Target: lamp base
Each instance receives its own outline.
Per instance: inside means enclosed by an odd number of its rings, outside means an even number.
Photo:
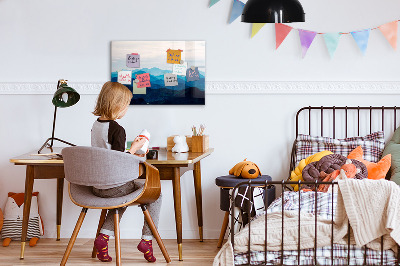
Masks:
[[[50,137],[52,138],[48,138],[38,151],[38,154],[40,154],[43,149],[46,148],[50,148],[51,152],[53,152],[53,148],[52,145],[54,140],[56,140],[63,143],[67,144],[71,146],[76,146],[76,145],[60,139],[58,138]],[[48,143],[51,141],[51,144]]]

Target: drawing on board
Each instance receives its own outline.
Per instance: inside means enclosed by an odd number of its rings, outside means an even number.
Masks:
[[[119,81],[130,89],[133,93],[131,104],[138,105],[205,105],[205,41],[112,41],[111,46],[111,81]]]

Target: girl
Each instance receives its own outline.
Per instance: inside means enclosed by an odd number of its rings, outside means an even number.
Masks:
[[[91,145],[94,147],[100,147],[125,152],[125,148],[126,136],[124,128],[118,124],[115,120],[120,119],[126,114],[128,107],[133,96],[131,91],[123,85],[117,82],[106,82],[103,86],[97,100],[96,106],[93,114],[100,117],[93,124],[91,132]],[[108,253],[108,241],[110,236],[114,236],[114,225],[113,216],[116,210],[109,210],[99,235],[94,242],[95,247],[97,250],[97,256],[99,260],[108,262],[113,260]],[[133,176],[130,182],[114,187],[93,187],[93,194],[102,198],[120,197],[131,193],[136,190],[141,188],[144,184],[139,182],[135,182],[136,176]],[[152,242],[152,233],[146,221],[145,220],[142,232],[142,239],[137,247],[139,251],[144,252],[144,258],[150,262],[155,262],[156,258],[153,255]],[[161,194],[157,201],[147,205],[149,211],[156,226],[158,226],[159,216],[162,198]],[[146,155],[137,155],[136,152],[143,146],[146,141],[144,138],[136,138],[133,142],[128,152],[135,156],[143,157]],[[120,220],[127,207],[117,209],[119,210]],[[144,159],[139,158],[138,163]]]

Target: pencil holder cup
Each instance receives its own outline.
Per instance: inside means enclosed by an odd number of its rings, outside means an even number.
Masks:
[[[203,135],[201,136],[192,136],[191,151],[194,152],[204,152],[208,150],[209,148],[209,136],[207,135]]]

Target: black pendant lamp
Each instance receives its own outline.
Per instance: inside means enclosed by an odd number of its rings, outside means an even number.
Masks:
[[[303,8],[301,4],[298,0],[248,0],[244,7],[241,21],[248,23],[282,23],[301,22],[305,22],[305,14]]]

